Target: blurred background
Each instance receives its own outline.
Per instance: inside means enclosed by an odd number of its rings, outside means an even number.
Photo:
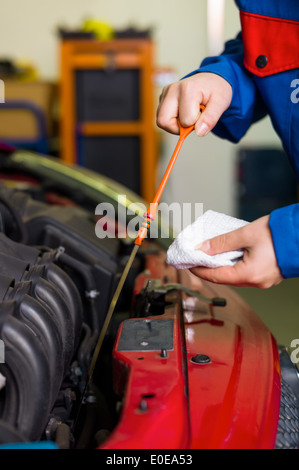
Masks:
[[[135,191],[149,203],[178,138],[155,128],[155,112],[163,86],[182,77],[198,67],[204,57],[220,53],[224,42],[235,37],[240,28],[239,14],[233,0],[188,0],[184,3],[174,0],[125,0],[84,0],[24,0],[11,0],[2,5],[0,19],[0,75],[5,87],[5,103],[0,103],[0,140],[34,151],[59,158],[66,162],[83,165],[117,180]],[[239,144],[232,144],[210,135],[200,139],[192,133],[186,140],[163,196],[164,202],[202,203],[204,211],[210,209],[251,220],[280,206],[297,201],[297,186],[279,141],[267,117],[253,126]],[[279,342],[286,345],[299,335],[297,280],[293,279],[266,291],[248,288],[237,289],[270,328]],[[178,232],[182,227],[181,220],[173,220]]]

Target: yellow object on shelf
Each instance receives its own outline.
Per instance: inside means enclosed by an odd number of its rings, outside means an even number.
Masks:
[[[84,21],[83,26],[83,31],[85,32],[92,33],[94,34],[96,39],[103,41],[108,41],[114,38],[114,30],[111,25],[107,23],[100,20],[94,19],[88,19]]]
[[[32,62],[26,59],[19,59],[15,61],[15,66],[17,67],[18,71],[18,75],[17,79],[21,81],[32,82],[36,81],[38,78],[38,72],[36,68]]]

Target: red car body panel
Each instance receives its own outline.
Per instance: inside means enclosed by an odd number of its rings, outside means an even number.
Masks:
[[[167,351],[167,357],[161,357],[161,351],[119,351],[118,346],[123,326],[120,327],[114,349],[114,384],[116,393],[123,397],[123,405],[118,425],[102,447],[106,449],[173,449],[274,448],[280,408],[280,368],[278,350],[275,340],[267,328],[252,310],[234,291],[222,286],[215,286],[200,282],[200,294],[210,297],[219,296],[219,290],[227,302],[225,307],[213,307],[210,302],[177,293],[173,294],[177,301],[166,305],[164,315],[137,319],[141,322],[155,318],[173,318],[173,349]],[[148,255],[146,269],[136,280],[135,295],[144,288],[148,279],[172,282],[179,280],[184,285],[196,282],[187,272],[178,273],[172,268],[165,266],[164,254]],[[207,363],[196,363],[191,359],[198,355],[206,355],[211,360]]]

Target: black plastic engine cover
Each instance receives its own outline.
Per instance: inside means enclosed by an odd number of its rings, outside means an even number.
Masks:
[[[102,325],[113,291],[118,280],[121,269],[120,263],[121,257],[119,240],[110,238],[98,239],[95,234],[95,221],[91,214],[83,209],[74,207],[50,206],[44,203],[34,200],[29,196],[20,191],[12,190],[4,186],[0,186],[0,208],[2,203],[6,212],[6,226],[14,225],[16,212],[20,220],[21,229],[18,241],[28,245],[43,246],[60,250],[60,255],[57,263],[68,268],[72,273],[72,277],[78,285],[79,290],[91,296],[96,304],[98,328]],[[8,204],[14,208],[14,214],[9,213]],[[9,237],[12,230],[8,230]],[[13,233],[18,232],[15,228]]]
[[[63,420],[70,416],[73,392],[78,398],[84,389],[91,357],[113,293],[122,268],[122,255],[119,241],[112,239],[98,239],[95,234],[95,222],[90,213],[80,208],[72,207],[51,206],[33,199],[23,192],[0,185],[0,337],[5,346],[5,363],[0,365],[0,372],[6,380],[5,386],[0,392],[0,442],[6,434],[10,440],[14,435],[26,440],[40,440],[51,416]]]

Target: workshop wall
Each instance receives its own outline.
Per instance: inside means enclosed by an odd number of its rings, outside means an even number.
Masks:
[[[28,0],[24,1],[12,0],[2,5],[0,19],[0,56],[18,59],[26,58],[36,66],[41,77],[45,79],[56,80],[59,75],[58,44],[57,27],[62,26],[71,28],[78,27],[84,19],[90,16],[106,21],[116,28],[135,26],[139,28],[153,28],[153,36],[156,46],[156,67],[171,67],[178,78],[197,67],[203,58],[210,53],[207,38],[207,0],[188,0],[184,2],[177,0],[125,0],[84,0]],[[163,197],[167,202],[202,202],[205,210],[211,209],[235,215],[235,180],[234,173],[236,153],[238,146],[223,141],[211,135],[201,139],[192,134],[186,141]],[[272,145],[281,147],[268,120],[266,119],[250,130],[242,143],[247,145]],[[239,29],[239,18],[236,6],[231,0],[225,0],[225,11],[223,41],[235,36]],[[171,156],[177,138],[161,132],[161,172]],[[157,100],[161,90],[157,87]]]

